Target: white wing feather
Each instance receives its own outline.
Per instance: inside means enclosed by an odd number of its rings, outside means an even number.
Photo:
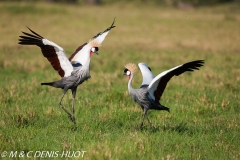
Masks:
[[[111,29],[115,27],[114,24],[115,20],[115,18],[112,24],[112,25],[102,32],[101,32],[96,35],[85,44],[79,47],[81,48],[77,49],[70,58],[71,62],[75,62],[76,61],[80,63],[82,64],[80,65],[84,65],[85,63],[90,57],[89,55],[91,48],[96,47],[100,47],[105,38]]]
[[[83,65],[88,61],[86,60],[90,59],[90,50],[92,47],[88,44],[87,44],[83,46],[84,47],[80,49],[82,50],[79,50],[73,58],[72,60],[71,58],[71,62],[78,62],[82,65]]]
[[[154,78],[155,77],[154,75],[150,70],[147,64],[142,62],[138,64],[139,67],[141,71],[142,75],[142,80],[143,78],[142,85],[149,85]]]
[[[68,59],[64,50],[64,49],[53,42],[46,39],[42,39],[42,41],[44,45],[48,45],[53,46],[55,50],[58,57],[59,62],[61,67],[64,71],[65,72],[64,77],[66,77],[70,76],[72,71],[73,71],[73,67],[69,60]]]
[[[148,87],[149,96],[154,100],[155,100],[155,98],[154,93],[157,88],[160,81],[162,77],[166,75],[168,73],[180,67],[181,66],[183,65],[179,65],[179,66],[173,68],[165,71],[157,75],[151,82]]]
[[[88,43],[89,43],[90,46],[95,47],[100,47],[105,38],[111,29],[115,27],[114,25],[115,19],[114,17],[114,20],[112,24],[112,25],[102,32],[99,33],[91,39],[90,39]]]

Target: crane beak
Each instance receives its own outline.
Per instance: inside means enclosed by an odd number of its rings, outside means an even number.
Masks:
[[[98,51],[93,52],[98,55],[99,55]]]

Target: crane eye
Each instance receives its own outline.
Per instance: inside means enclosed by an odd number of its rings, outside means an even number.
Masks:
[[[98,47],[93,47],[92,49],[91,47],[91,52],[95,52],[94,53],[98,51],[99,50]]]

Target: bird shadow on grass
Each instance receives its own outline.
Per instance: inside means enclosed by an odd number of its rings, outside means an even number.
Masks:
[[[147,131],[151,133],[162,132],[176,132],[180,134],[190,134],[190,135],[197,131],[195,131],[184,122],[179,122],[181,123],[173,124],[165,124],[161,126],[161,125],[144,126],[140,129],[137,130],[142,131]]]

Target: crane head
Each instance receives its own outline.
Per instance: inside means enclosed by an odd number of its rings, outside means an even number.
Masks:
[[[90,56],[92,56],[94,53],[98,55],[98,52],[99,48],[98,47],[95,47],[91,48],[90,52]]]
[[[132,63],[129,63],[125,65],[125,69],[123,75],[127,75],[130,79],[131,74],[133,74],[137,72],[138,70],[138,69],[136,65]]]

